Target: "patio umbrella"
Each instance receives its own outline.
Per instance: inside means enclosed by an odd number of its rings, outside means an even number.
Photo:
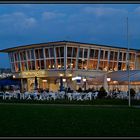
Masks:
[[[35,83],[34,84],[35,88],[33,89],[37,90],[38,85],[37,76],[35,76]]]

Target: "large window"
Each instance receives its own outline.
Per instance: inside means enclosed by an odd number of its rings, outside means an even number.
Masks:
[[[34,57],[35,59],[34,54],[34,50],[32,49],[28,50],[27,51],[28,62],[27,60],[28,67],[28,70],[35,70],[35,62]]]
[[[87,66],[89,70],[96,70],[97,69],[98,61],[98,56],[99,50],[91,48],[90,50],[89,57],[88,66]],[[103,58],[103,53],[102,56]]]
[[[67,47],[67,64],[66,68],[69,69],[76,69],[76,62],[77,56],[78,48],[72,47]]]
[[[56,49],[55,51],[54,47],[48,47],[50,48],[45,48],[45,59],[46,65],[46,69],[55,69],[56,68],[55,59],[55,53]],[[60,54],[60,50],[56,50],[59,51],[59,56]],[[43,65],[43,62],[42,63]]]
[[[35,49],[36,63],[36,67],[37,71],[39,69],[44,69],[45,65],[44,67],[44,56],[43,49]]]
[[[64,47],[57,47],[55,48],[56,56],[56,69],[64,69]]]
[[[88,49],[84,48],[79,48],[79,52],[78,63],[78,69],[86,69],[87,70],[88,69],[87,65],[88,55]]]

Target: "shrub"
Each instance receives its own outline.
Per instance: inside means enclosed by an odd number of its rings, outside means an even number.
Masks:
[[[134,89],[132,88],[131,87],[130,92],[131,97],[134,97],[136,93]],[[127,91],[127,93],[128,93],[128,92]]]
[[[104,87],[101,87],[99,90],[98,94],[98,98],[104,98],[107,94],[106,89],[105,91]]]

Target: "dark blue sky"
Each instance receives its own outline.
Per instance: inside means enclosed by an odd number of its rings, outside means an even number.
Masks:
[[[128,17],[129,25],[129,35],[130,33],[129,40],[130,48],[140,49],[140,4],[0,4],[0,49],[3,49],[11,47],[15,47],[19,45],[24,45],[36,43],[42,43],[50,41],[69,40],[73,41],[77,41],[87,43],[91,43],[107,45],[111,45],[121,47],[127,47],[126,30],[126,17]],[[6,67],[10,67],[9,64],[8,55],[6,54],[0,53],[0,68]]]

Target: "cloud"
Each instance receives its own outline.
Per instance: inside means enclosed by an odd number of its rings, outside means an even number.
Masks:
[[[140,14],[140,6],[138,7],[134,10],[134,13],[139,14]]]
[[[34,27],[37,23],[36,19],[34,17],[30,17],[21,12],[17,12],[13,13],[0,15],[0,20],[1,18],[0,22],[0,26],[3,27],[3,30],[9,30],[9,29],[13,30],[13,29],[17,30],[21,30],[30,29]]]
[[[43,12],[42,17],[44,20],[52,20],[57,18],[61,18],[65,17],[65,14],[64,13],[52,12]]]
[[[88,14],[92,14],[98,16],[98,17],[103,16],[112,16],[117,14],[126,15],[128,12],[126,10],[122,9],[118,9],[106,7],[86,7],[85,9],[84,7],[84,12]]]

